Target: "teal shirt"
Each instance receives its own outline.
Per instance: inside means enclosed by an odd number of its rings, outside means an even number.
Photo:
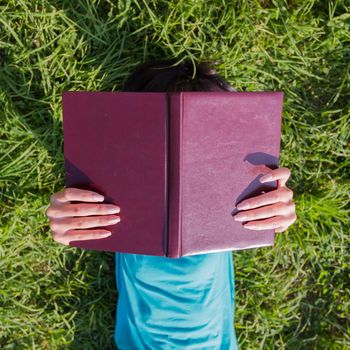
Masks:
[[[116,280],[118,291],[118,300],[116,316],[116,325],[114,339],[119,350],[144,350],[148,349],[171,350],[176,349],[197,350],[233,350],[238,349],[234,325],[234,274],[232,256],[232,251],[228,251],[188,256],[177,259],[163,257],[121,253],[116,252]]]

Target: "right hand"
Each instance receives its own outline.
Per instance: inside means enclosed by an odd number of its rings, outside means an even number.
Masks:
[[[66,188],[59,192],[55,193],[51,196],[51,201],[50,205],[45,212],[50,221],[50,227],[52,234],[54,240],[65,245],[69,245],[70,241],[96,239],[104,238],[110,236],[111,232],[105,229],[87,229],[87,228],[112,225],[120,221],[120,216],[107,214],[120,213],[120,207],[112,204],[86,204],[82,203],[76,204],[71,204],[70,201],[102,202],[105,198],[98,193],[93,191],[80,189],[71,187],[72,188]]]

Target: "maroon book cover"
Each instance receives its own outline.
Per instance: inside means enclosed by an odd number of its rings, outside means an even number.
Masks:
[[[179,92],[173,93],[151,92],[63,92],[63,125],[66,186],[92,190],[105,196],[104,203],[112,203],[121,207],[120,215],[121,221],[117,224],[103,227],[113,232],[110,237],[95,240],[71,241],[71,246],[94,250],[162,256],[174,258],[191,255],[221,251],[254,248],[274,245],[274,229],[262,230],[245,229],[240,221],[234,221],[233,216],[238,210],[234,207],[243,200],[276,188],[277,182],[260,183],[258,179],[269,170],[279,167],[283,92]]]

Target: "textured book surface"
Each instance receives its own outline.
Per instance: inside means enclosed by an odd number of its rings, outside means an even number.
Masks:
[[[233,220],[232,215],[239,211],[234,206],[243,200],[277,188],[277,180],[261,184],[258,179],[270,170],[278,167],[279,163],[282,105],[283,92],[187,92],[171,94],[170,149],[170,163],[172,168],[169,185],[169,227],[168,256],[175,257],[219,251],[243,249],[274,245],[274,230],[252,230],[244,228],[241,222]]]
[[[164,93],[94,92],[65,92],[63,96],[64,151],[65,155],[66,186],[94,190],[106,196],[104,203],[112,203],[121,206],[121,220],[118,224],[104,227],[112,231],[112,236],[97,240],[71,242],[72,246],[89,249],[174,257],[228,250],[243,249],[274,245],[274,230],[250,230],[243,228],[242,223],[234,220],[235,206],[242,200],[276,188],[276,181],[262,184],[258,179],[270,169],[278,167],[280,147],[281,119],[283,92],[195,92]]]
[[[104,251],[115,251],[154,255],[164,255],[166,234],[165,211],[167,207],[165,195],[167,170],[166,150],[167,134],[166,122],[167,114],[167,96],[162,93],[139,93],[136,100],[134,93],[94,92],[63,92],[63,122],[66,187],[73,187],[95,191],[105,196],[104,203],[119,205],[121,221],[115,225],[99,226],[111,231],[112,235],[108,238],[70,242],[71,246]]]

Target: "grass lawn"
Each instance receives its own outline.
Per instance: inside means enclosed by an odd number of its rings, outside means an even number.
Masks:
[[[0,341],[0,349],[115,349],[113,337],[117,296],[115,281],[114,254],[89,251],[63,246],[53,241],[44,212],[49,204],[50,196],[64,187],[64,171],[61,93],[65,90],[119,90],[130,71],[139,63],[151,58],[189,57],[195,59],[218,59],[222,62],[216,69],[240,91],[270,91],[281,90],[285,92],[280,165],[289,167],[293,173],[287,185],[293,189],[298,219],[285,233],[278,233],[275,247],[235,252],[233,256],[235,269],[236,298],[235,325],[241,349],[350,349],[350,241],[349,237],[350,81],[350,5],[348,1],[304,0],[262,1],[126,0],[122,1],[68,0],[0,0]]]

